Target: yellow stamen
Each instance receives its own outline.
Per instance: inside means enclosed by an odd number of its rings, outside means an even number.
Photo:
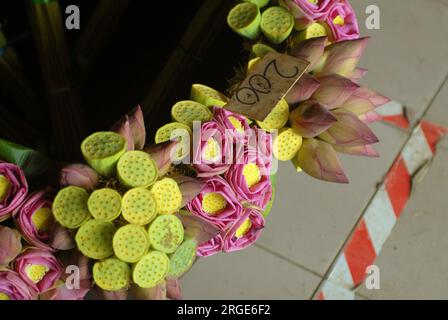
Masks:
[[[245,220],[236,231],[235,233],[235,237],[240,238],[244,236],[249,231],[252,226],[252,224],[249,218]]]
[[[231,116],[228,118],[232,125],[233,125],[234,129],[241,133],[244,133],[244,129],[240,121],[234,117],[232,116]]]
[[[31,218],[32,221],[34,225],[38,231],[46,232],[50,231],[53,221],[53,215],[51,209],[46,207],[44,207],[35,211]]]
[[[316,4],[317,5],[319,0],[309,0],[307,1],[313,4]]]
[[[257,165],[253,163],[252,163],[245,165],[243,168],[243,175],[245,179],[247,186],[250,188],[255,185],[261,180],[260,171]]]
[[[344,26],[345,22],[344,18],[342,16],[338,15],[333,21],[333,22],[335,25]]]
[[[205,195],[204,194],[202,201],[202,207],[205,212],[211,215],[217,214],[221,211],[226,208],[227,204],[226,200],[221,194],[217,193],[209,193]]]
[[[209,138],[203,152],[203,158],[208,161],[215,162],[219,160],[221,156],[221,151],[218,142],[213,138]]]
[[[37,283],[41,281],[49,270],[50,269],[46,266],[40,265],[28,264],[25,268],[25,272],[30,279],[35,283]]]
[[[9,181],[5,176],[1,175],[0,176],[0,201],[3,201],[6,197],[8,194],[11,185]]]
[[[11,300],[9,296],[6,294],[2,292],[0,292],[0,301],[3,300]]]

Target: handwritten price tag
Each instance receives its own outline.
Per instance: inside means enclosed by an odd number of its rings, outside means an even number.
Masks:
[[[265,55],[253,68],[250,73],[242,83],[225,108],[233,112],[241,114],[256,120],[263,121],[277,104],[289,91],[305,72],[310,63],[305,60],[296,58],[288,55],[272,52]]]

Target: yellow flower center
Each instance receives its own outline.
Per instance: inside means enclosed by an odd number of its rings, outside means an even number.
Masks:
[[[239,238],[243,237],[250,229],[252,225],[251,220],[250,222],[249,218],[247,219],[246,219],[236,231],[235,234],[236,237]]]
[[[339,16],[335,16],[337,17],[333,19],[333,22],[335,25],[344,26],[345,22],[344,18],[342,16],[338,15]]]
[[[203,196],[202,203],[202,207],[205,212],[211,215],[217,214],[221,211],[226,208],[227,204],[226,200],[221,194],[212,192],[207,194]]]
[[[231,116],[228,118],[232,125],[233,125],[234,129],[241,133],[244,133],[244,129],[240,121],[234,117],[232,116]]]
[[[6,294],[2,292],[0,292],[0,300],[11,300],[9,296]]]
[[[209,138],[203,152],[203,158],[208,161],[213,162],[215,162],[219,160],[221,156],[221,152],[220,147],[217,141],[213,138]]]
[[[53,221],[53,215],[51,209],[46,207],[44,207],[35,211],[31,218],[32,221],[34,225],[38,231],[46,232],[50,231],[51,226]]]
[[[307,1],[313,4],[317,5],[319,0],[309,0]]]
[[[25,272],[30,279],[35,283],[39,283],[45,276],[49,269],[47,266],[31,264],[28,264],[25,268]]]
[[[252,163],[245,165],[243,168],[243,175],[245,179],[247,186],[250,188],[255,185],[261,180],[260,171],[257,165],[253,163]]]
[[[5,176],[1,175],[0,176],[0,201],[3,201],[6,197],[8,193],[11,186],[10,182],[9,181]]]

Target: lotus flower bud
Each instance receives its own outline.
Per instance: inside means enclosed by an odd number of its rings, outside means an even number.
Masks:
[[[359,116],[359,119],[364,122],[368,124],[380,121],[383,119],[381,115],[374,111],[371,111]]]
[[[0,300],[36,300],[37,296],[36,292],[26,284],[16,272],[7,269],[0,271]]]
[[[355,69],[364,51],[366,46],[369,39],[370,38],[366,37],[353,40],[347,40],[335,43],[332,44],[325,49],[327,56],[324,65],[319,73],[320,76],[323,75],[337,74],[344,77],[350,77]]]
[[[167,297],[172,300],[182,300],[182,294],[181,285],[179,279],[172,277],[167,277],[166,279],[166,283]]]
[[[319,103],[311,100],[303,103],[297,108],[293,110],[290,114],[290,122],[292,127],[297,133],[306,138],[311,138],[316,136],[328,129],[337,122],[336,118],[332,114],[332,113]]]
[[[157,165],[159,178],[165,176],[169,171],[172,165],[172,159],[175,159],[174,153],[176,150],[178,142],[176,141],[167,141],[161,143],[149,146],[144,148],[144,151],[150,154],[150,155]]]
[[[320,86],[320,82],[315,78],[309,74],[305,73],[292,88],[288,93],[285,98],[285,99],[289,105],[293,105],[307,100],[311,97]]]
[[[313,139],[305,139],[303,144],[296,157],[293,161],[294,164],[313,177],[322,180],[340,183],[348,183],[348,180],[345,174],[335,151],[331,145],[323,141],[311,138]]]
[[[177,182],[180,189],[182,196],[182,200],[181,207],[183,207],[194,198],[197,196],[204,186],[204,181],[194,178],[178,174],[174,174],[169,176]]]
[[[333,114],[338,121],[330,128],[326,131],[319,135],[321,139],[332,144],[350,147],[376,143],[380,140],[375,135],[365,123],[358,119],[358,117],[352,113],[346,111],[342,110],[334,110]]]
[[[130,125],[129,117],[126,114],[121,121],[112,128],[113,131],[119,134],[126,140],[127,150],[130,151],[135,149],[134,137],[133,137]]]
[[[143,113],[139,104],[127,115],[126,115],[112,127],[112,131],[117,132],[125,138],[127,142],[127,150],[140,150],[144,147],[146,139],[146,130],[145,126]]]
[[[312,99],[320,103],[330,109],[333,109],[340,106],[346,102],[355,92],[360,86],[346,78],[336,75],[330,75],[319,78],[320,85],[316,92],[313,94]]]
[[[0,266],[7,266],[10,262],[14,260],[21,251],[22,250],[21,237],[20,233],[16,230],[0,225]]]
[[[28,184],[25,178],[23,171],[17,166],[13,164],[0,161],[0,222],[9,218],[20,206],[23,202],[28,192]]]
[[[261,231],[264,227],[265,221],[262,215],[257,211],[249,209],[245,209],[244,215],[228,230],[224,236],[224,252],[230,252],[243,250],[257,241],[261,233]]]
[[[152,288],[142,288],[137,285],[132,286],[131,290],[136,299],[141,300],[166,300],[167,294],[166,282],[164,280]]]
[[[370,145],[357,146],[351,147],[347,147],[335,145],[333,145],[334,149],[338,152],[357,156],[375,157],[379,157],[379,153]]]
[[[222,251],[224,247],[224,242],[221,234],[218,234],[213,238],[206,242],[199,245],[197,249],[197,255],[201,257],[208,257],[216,254]]]
[[[41,293],[53,287],[62,275],[62,265],[53,254],[45,250],[31,248],[24,251],[15,261],[14,266],[15,270],[30,287],[36,292]]]
[[[304,59],[310,62],[308,69],[308,71],[313,71],[316,67],[321,59],[324,53],[325,47],[327,41],[327,37],[320,37],[316,38],[313,38],[302,41],[297,44],[291,51],[291,55],[300,58]]]
[[[185,210],[181,210],[177,215],[182,222],[184,228],[185,236],[189,238],[195,239],[196,243],[204,243],[208,241],[214,237],[219,233],[219,229],[209,222],[199,217],[194,215],[190,212]]]
[[[350,77],[349,77],[353,82],[357,83],[367,74],[368,70],[363,68],[355,68],[352,73]]]
[[[378,107],[384,105],[391,100],[383,96],[372,90],[365,88],[358,88],[354,93],[345,103],[339,107],[343,109],[351,112],[359,116],[371,111]]]
[[[90,191],[94,190],[98,184],[99,180],[99,175],[93,169],[86,165],[82,164],[72,164],[62,168],[60,175],[60,186],[63,187],[71,185],[80,187]]]
[[[75,243],[74,239],[70,233],[69,230],[63,227],[57,223],[54,223],[52,231],[51,230],[50,245],[51,247],[57,250],[70,250],[76,247],[76,243]]]

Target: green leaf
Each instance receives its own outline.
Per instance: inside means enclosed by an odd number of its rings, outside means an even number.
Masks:
[[[27,179],[32,179],[41,175],[47,171],[49,167],[49,159],[44,155],[40,152],[5,140],[0,138],[0,159],[7,162],[15,164],[22,168],[24,172]]]
[[[271,198],[262,214],[265,219],[268,215],[269,215],[273,205],[275,199],[276,189],[277,176],[276,174],[272,174],[271,176],[270,174],[270,179],[272,187],[272,194]]]

